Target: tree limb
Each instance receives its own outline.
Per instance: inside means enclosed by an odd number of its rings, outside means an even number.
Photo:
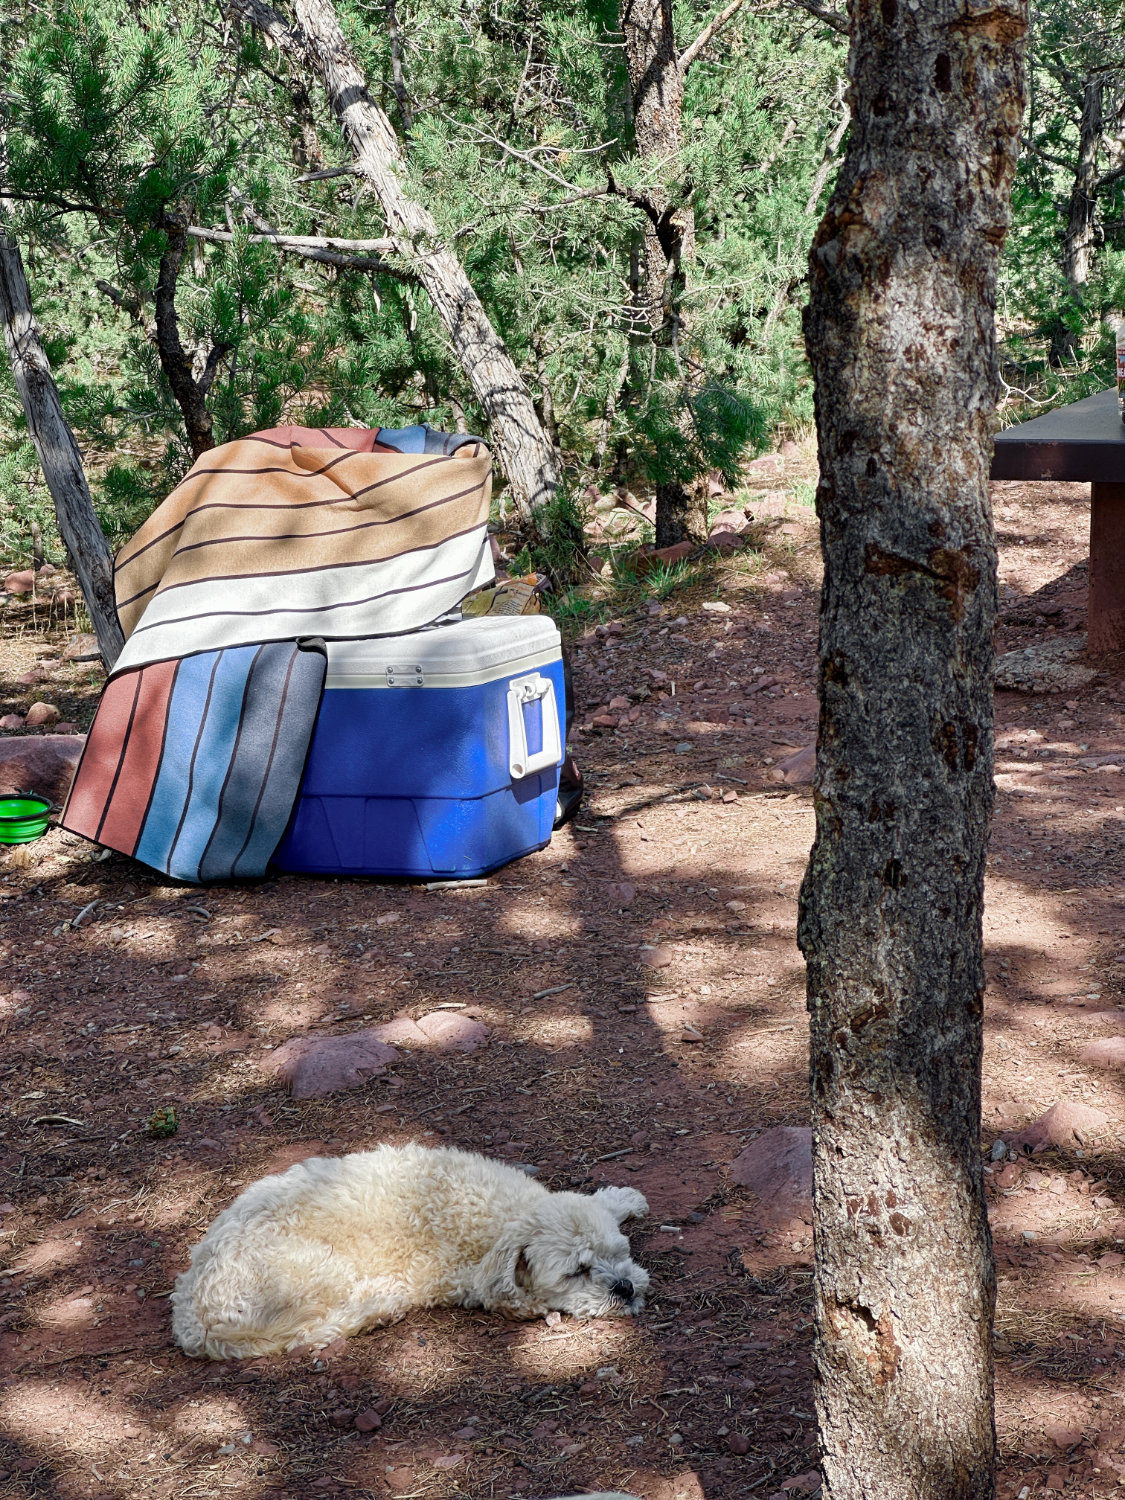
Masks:
[[[743,0],[730,0],[730,3],[707,23],[695,40],[680,55],[677,61],[677,65],[681,74],[685,74],[699,55],[718,32],[742,7]]]
[[[269,243],[286,253],[340,268],[378,273],[401,280],[416,280],[415,276],[406,268],[393,266],[375,256],[358,253],[365,251],[403,251],[409,245],[397,239],[361,240],[342,240],[283,235],[274,233],[256,233],[245,236],[246,241],[255,244]],[[228,244],[242,238],[235,233],[196,226],[187,226],[185,232],[189,237],[212,243]]]
[[[814,0],[792,0],[795,4],[812,16],[828,25],[833,29],[844,35],[849,36],[851,31],[851,24],[847,17],[826,7],[819,4]]]

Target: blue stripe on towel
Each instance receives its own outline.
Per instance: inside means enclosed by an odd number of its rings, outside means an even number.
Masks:
[[[168,731],[152,801],[135,857],[177,878],[197,881],[200,859],[214,827],[218,802],[237,735],[247,674],[259,646],[251,645],[185,657],[178,674],[169,709]]]

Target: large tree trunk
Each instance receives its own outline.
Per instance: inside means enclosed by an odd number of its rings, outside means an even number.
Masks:
[[[15,385],[49,491],[54,502],[59,531],[71,557],[107,670],[111,669],[124,644],[114,599],[112,555],[92,505],[78,446],[62,411],[60,399],[32,312],[29,287],[18,245],[0,228],[0,309]]]
[[[488,419],[493,444],[519,516],[540,531],[546,530],[544,509],[557,490],[560,477],[558,457],[538,417],[526,385],[455,255],[441,243],[432,214],[408,195],[403,182],[404,164],[400,145],[386,113],[372,100],[361,70],[343,36],[331,0],[297,0],[296,9],[301,31],[295,31],[259,0],[231,0],[238,11],[306,65],[314,62],[322,77],[328,97],[363,177],[370,183],[406,264],[417,274],[447,330],[455,352]]]
[[[1067,212],[1067,220],[1063,242],[1063,271],[1071,297],[1078,306],[1082,304],[1089,279],[1095,234],[1095,213],[1099,183],[1098,172],[1098,156],[1104,128],[1104,74],[1096,73],[1085,79],[1079,131],[1078,156]],[[1075,332],[1059,318],[1052,333],[1049,361],[1053,366],[1072,361],[1077,353],[1078,340]]]
[[[975,13],[956,0],[858,0],[850,59],[852,130],[844,165],[813,247],[806,338],[815,378],[821,477],[817,498],[825,566],[821,617],[816,836],[801,897],[799,939],[808,965],[813,1123],[817,1398],[826,1485],[831,1500],[981,1500],[993,1494],[992,1333],[994,1275],[980,1161],[983,872],[992,797],[992,634],[996,605],[996,561],[987,486],[998,379],[993,318],[999,250],[1005,237],[1022,107],[1026,7],[1018,0]]]

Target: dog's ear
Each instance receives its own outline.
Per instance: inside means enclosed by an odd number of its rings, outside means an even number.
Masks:
[[[533,1284],[532,1272],[524,1248],[520,1248],[515,1259],[512,1275],[515,1285],[525,1290],[530,1290]]]
[[[629,1217],[641,1217],[648,1212],[647,1200],[637,1189],[625,1187],[610,1186],[599,1189],[594,1195],[595,1200],[603,1204],[614,1216],[619,1224]]]

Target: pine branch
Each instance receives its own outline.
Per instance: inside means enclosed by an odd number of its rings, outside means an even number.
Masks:
[[[681,74],[686,74],[691,65],[723,26],[741,9],[744,0],[731,0],[728,4],[706,25],[694,41],[679,56],[677,65]]]

